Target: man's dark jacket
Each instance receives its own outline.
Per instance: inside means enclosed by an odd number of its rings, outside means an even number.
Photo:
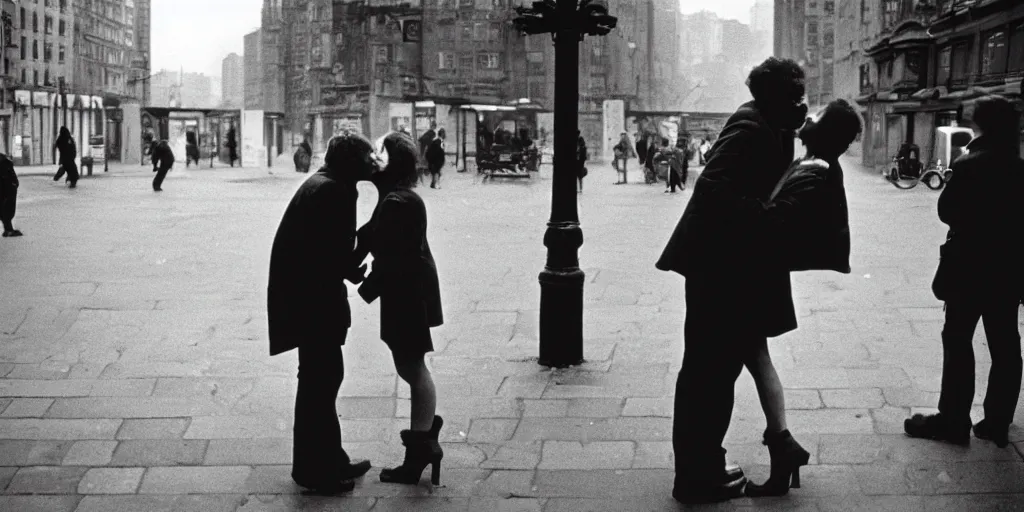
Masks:
[[[768,258],[758,232],[763,211],[762,202],[766,202],[792,160],[793,140],[771,127],[751,101],[740,107],[729,119],[709,155],[706,166],[696,182],[692,196],[656,266],[660,270],[676,272],[690,279],[713,281],[716,292],[728,296],[740,311],[731,312],[765,336],[776,336],[796,328],[796,321],[788,270],[777,268]]]
[[[939,219],[948,226],[958,253],[956,258],[949,261],[953,275],[950,298],[980,299],[1013,297],[1024,298],[1024,245],[1020,240],[1021,227],[1024,222],[1024,163],[1013,146],[997,144],[983,135],[977,138],[967,146],[969,152],[954,162],[952,177],[940,195],[937,206]]]
[[[356,233],[356,205],[358,194],[355,184],[336,180],[322,168],[302,184],[287,207],[275,237],[271,253],[268,289],[268,319],[271,356],[302,346],[321,345],[342,345],[351,323],[351,315],[345,278],[355,265],[352,260]]]
[[[173,165],[175,161],[175,156],[167,141],[160,141],[155,143],[151,152],[151,160],[154,166],[154,171],[158,169],[170,169]]]

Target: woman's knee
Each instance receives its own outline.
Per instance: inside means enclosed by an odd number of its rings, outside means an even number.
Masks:
[[[429,375],[429,371],[422,356],[415,357],[393,354],[393,358],[397,372],[400,378],[409,383],[417,382],[425,375]]]

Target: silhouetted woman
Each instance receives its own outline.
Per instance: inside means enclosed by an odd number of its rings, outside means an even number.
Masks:
[[[382,198],[372,216],[369,229],[360,229],[360,236],[369,237],[369,251],[374,258],[371,272],[359,289],[359,294],[369,303],[380,297],[380,335],[391,351],[398,375],[411,387],[410,429],[401,431],[401,440],[406,449],[404,463],[396,468],[382,470],[380,476],[382,482],[417,484],[426,465],[432,465],[432,483],[438,485],[443,452],[438,442],[442,419],[436,415],[436,392],[432,377],[425,363],[425,354],[433,350],[430,328],[441,325],[443,320],[437,271],[427,240],[427,213],[423,200],[412,190],[418,179],[416,165],[418,152],[413,138],[401,133],[392,133],[385,138],[384,147],[388,154],[388,165],[373,178]]]

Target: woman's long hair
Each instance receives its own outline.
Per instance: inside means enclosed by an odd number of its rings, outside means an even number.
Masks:
[[[415,186],[418,180],[417,169],[417,157],[418,151],[415,143],[410,136],[401,132],[393,132],[384,138],[383,146],[388,155],[388,163],[382,171],[387,179],[396,186],[411,188]]]

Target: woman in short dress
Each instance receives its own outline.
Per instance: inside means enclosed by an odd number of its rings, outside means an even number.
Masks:
[[[430,328],[443,324],[438,275],[426,236],[427,228],[427,212],[422,198],[413,190],[418,180],[416,165],[418,149],[410,136],[400,133],[391,133],[383,143],[388,155],[388,164],[373,180],[382,199],[375,210],[368,228],[361,229],[360,234],[368,238],[369,253],[374,257],[371,272],[359,289],[359,294],[369,303],[381,298],[381,338],[391,350],[398,375],[411,387],[411,408],[410,429],[401,431],[401,439],[406,448],[405,459],[400,467],[382,470],[380,477],[383,482],[417,484],[426,465],[432,465],[432,484],[439,485],[440,463],[443,453],[438,442],[442,419],[436,415],[436,393],[431,374],[425,363],[425,354],[433,350]]]

